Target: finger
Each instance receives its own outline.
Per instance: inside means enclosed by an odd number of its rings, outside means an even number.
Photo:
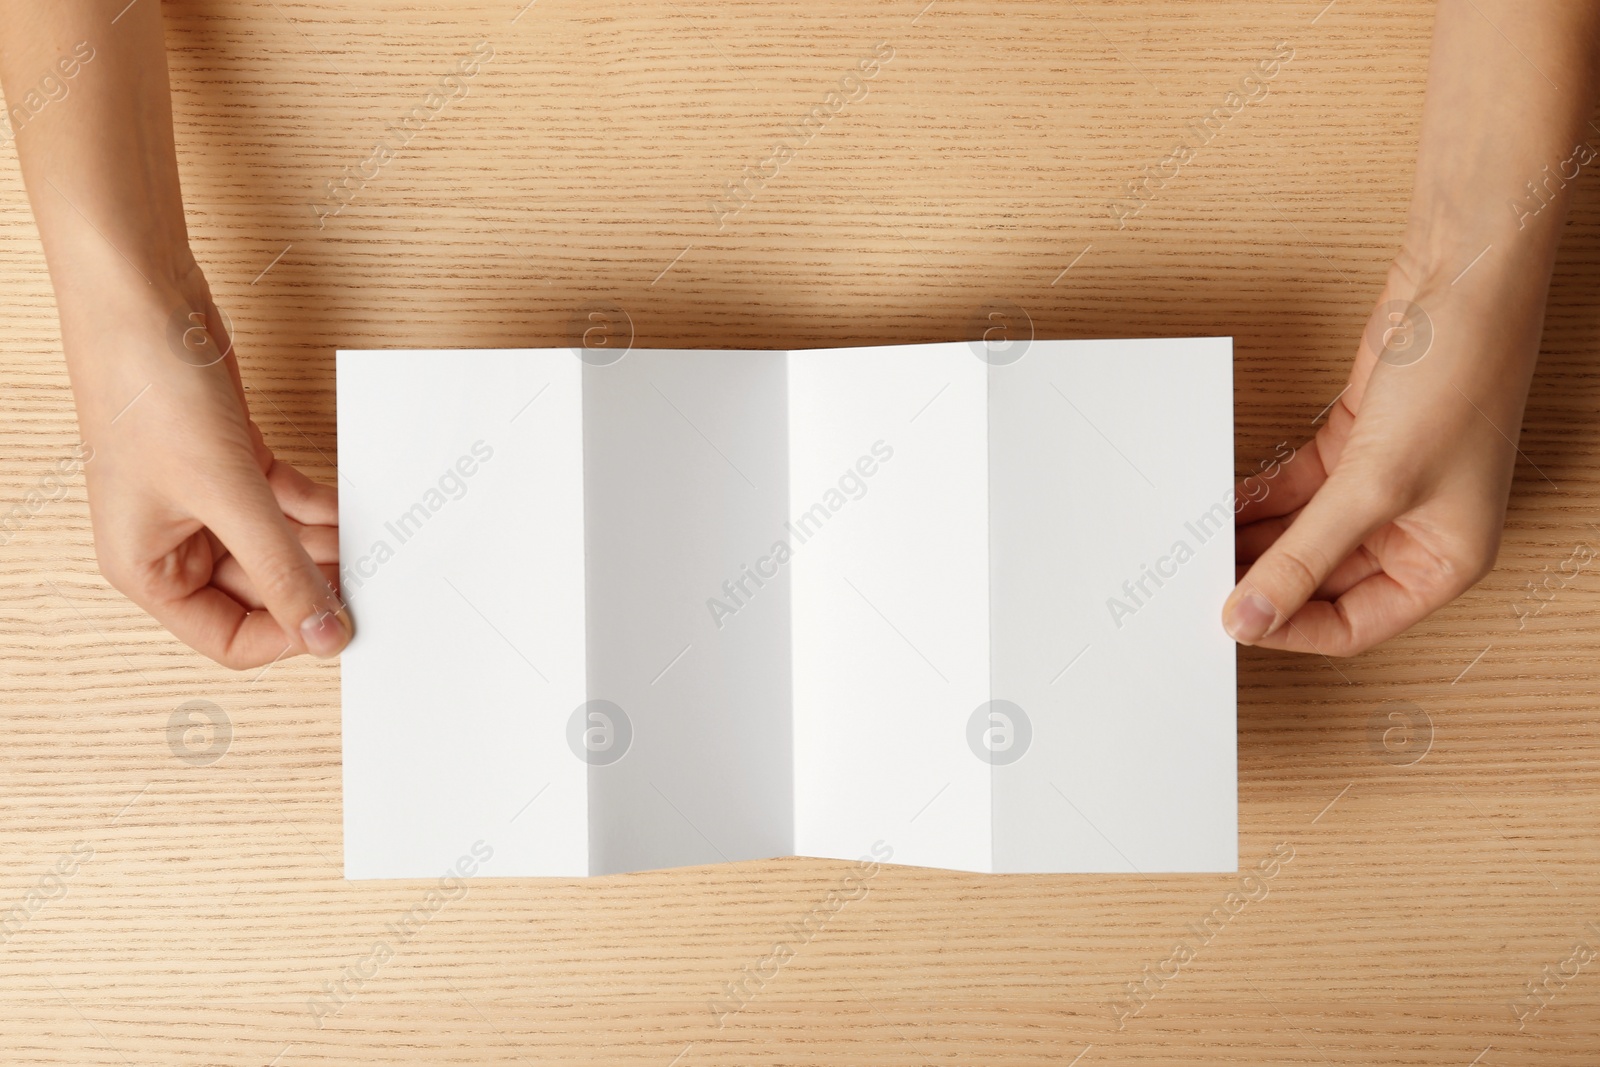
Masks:
[[[245,606],[221,590],[207,585],[163,610],[151,609],[152,617],[181,641],[224,666],[234,670],[243,670],[265,665],[302,650],[298,644],[289,640],[276,620],[265,610]]]
[[[297,522],[308,525],[336,527],[338,520],[338,506],[337,491],[332,487],[316,482],[289,464],[276,460],[267,472],[268,482],[283,514]]]
[[[1292,523],[1296,513],[1289,515],[1264,519],[1235,529],[1235,556],[1237,564],[1251,564],[1276,542]]]
[[[1243,503],[1236,516],[1236,526],[1243,526],[1268,518],[1281,517],[1304,506],[1327,480],[1327,474],[1316,438],[1312,438],[1300,447],[1288,461],[1281,463],[1275,476],[1269,478],[1264,472],[1242,479],[1235,491]]]
[[[245,498],[209,516],[202,516],[242,567],[253,588],[290,641],[321,657],[334,656],[348,643],[351,633],[348,617],[331,586],[306,551],[289,520],[285,517],[264,477],[236,489]]]
[[[1279,518],[1265,519],[1236,531],[1236,583],[1247,573],[1250,565],[1270,548],[1294,521],[1295,515]],[[1363,543],[1336,566],[1334,570],[1321,584],[1313,595],[1315,599],[1333,600],[1360,582],[1383,569],[1378,557]]]
[[[202,527],[200,533],[209,544],[214,562],[219,562],[229,557],[228,550],[210,529]]]
[[[1393,517],[1387,505],[1368,488],[1356,491],[1332,479],[1317,492],[1286,531],[1258,558],[1224,604],[1223,618],[1226,629],[1239,643],[1252,644],[1277,630],[1292,617],[1369,534]]]
[[[1329,656],[1351,656],[1402,632],[1453,599],[1449,589],[1409,588],[1381,571],[1360,581],[1335,601],[1314,600],[1304,605],[1283,626],[1256,642],[1259,646],[1291,651],[1314,652]]]
[[[293,650],[277,622],[265,611],[252,612],[222,591],[206,584],[215,564],[209,539],[195,534],[179,544],[170,554],[149,565],[123,568],[112,563],[107,574],[116,578],[113,583],[179,640],[221,664],[236,670],[264,665]]]
[[[1383,567],[1376,554],[1365,544],[1356,546],[1352,553],[1337,565],[1334,570],[1321,584],[1313,595],[1313,599],[1330,601],[1338,599],[1356,586],[1374,575],[1383,573]]]
[[[210,584],[251,611],[264,609],[265,605],[241,566],[236,561],[229,559],[218,564],[214,571]]]
[[[241,569],[236,567],[225,573],[218,573],[213,576],[212,585],[249,610],[263,610],[265,606],[255,589]],[[318,564],[318,570],[337,592],[339,576],[337,564]]]
[[[264,607],[262,599],[244,568],[235,557],[228,555],[217,560],[213,570],[211,583],[241,603],[253,608]],[[332,578],[337,575],[338,535],[334,528],[323,526],[302,526],[292,523],[307,553],[325,577]]]

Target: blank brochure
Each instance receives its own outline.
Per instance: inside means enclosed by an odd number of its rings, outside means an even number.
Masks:
[[[476,845],[484,875],[578,876],[793,855],[845,859],[891,851],[895,863],[980,872],[1192,872],[1236,870],[1235,655],[1218,617],[1234,579],[1231,338],[1036,341],[1003,366],[963,343],[798,351],[634,350],[603,366],[582,350],[348,351],[337,354],[341,587],[356,629],[342,660],[345,864],[350,879],[436,877]]]

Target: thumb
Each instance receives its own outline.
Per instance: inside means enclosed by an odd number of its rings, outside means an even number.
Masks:
[[[340,653],[352,635],[347,611],[288,523],[264,476],[252,479],[243,502],[207,523],[238,562],[292,649],[301,647],[319,657],[327,658]]]
[[[1252,644],[1277,631],[1304,606],[1331,573],[1372,533],[1393,517],[1390,510],[1370,493],[1356,491],[1338,478],[1330,478],[1312,497],[1278,540],[1256,560],[1230,595],[1223,609],[1223,622],[1228,634],[1241,644]]]

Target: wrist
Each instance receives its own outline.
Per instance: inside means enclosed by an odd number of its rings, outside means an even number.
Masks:
[[[220,346],[229,344],[211,311],[212,305],[204,276],[197,266],[186,274],[149,284],[124,267],[122,271],[100,276],[98,284],[88,275],[75,276],[67,286],[56,282],[62,342],[80,416],[101,421],[116,414],[134,393],[151,383],[193,374],[220,361]]]
[[[1390,297],[1418,301],[1433,311],[1456,305],[1452,310],[1469,315],[1488,314],[1507,320],[1534,318],[1540,321],[1557,252],[1565,201],[1552,202],[1537,225],[1520,225],[1509,207],[1497,213],[1494,205],[1479,203],[1475,212],[1464,210],[1461,205],[1420,197],[1412,204],[1411,217],[1387,277]]]
[[[1467,398],[1497,426],[1520,426],[1521,411],[1538,358],[1549,282],[1554,262],[1554,247],[1489,237],[1483,228],[1467,227],[1409,234],[1389,269],[1380,307],[1392,316],[1404,305],[1416,305],[1403,311],[1406,320],[1427,325],[1426,376],[1441,374],[1433,383],[1445,395],[1450,387]]]
[[[186,245],[141,256],[136,264],[113,254],[113,261],[83,257],[51,264],[51,279],[55,292],[65,347],[70,360],[82,346],[74,342],[96,340],[100,349],[120,332],[145,329],[171,316],[182,317],[184,308],[206,309],[211,297],[206,277]]]
[[[1557,241],[1532,234],[1519,234],[1514,226],[1486,226],[1480,222],[1457,226],[1440,217],[1419,224],[1415,219],[1407,229],[1390,270],[1390,280],[1423,292],[1456,295],[1477,290],[1493,293],[1496,300],[1522,292],[1541,301],[1556,259]]]
[[[147,304],[153,301],[170,302],[179,294],[196,297],[210,295],[206,280],[185,241],[129,247],[114,246],[96,235],[91,242],[77,242],[72,253],[47,254],[52,284],[63,323],[70,318],[90,317],[100,312],[106,304]]]
[[[1468,269],[1499,264],[1503,274],[1517,272],[1539,278],[1542,285],[1553,267],[1577,169],[1597,158],[1594,149],[1581,141],[1567,152],[1553,154],[1540,170],[1531,162],[1520,186],[1503,166],[1473,179],[1456,160],[1441,172],[1438,167],[1420,165],[1399,258],[1411,275],[1421,278],[1442,277],[1447,285]]]

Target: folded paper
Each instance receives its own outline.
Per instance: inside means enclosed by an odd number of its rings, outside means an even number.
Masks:
[[[1230,339],[1037,341],[1000,366],[965,343],[786,352],[633,350],[607,364],[564,350],[339,352],[340,573],[357,632],[342,661],[346,876],[351,878],[434,877],[476,842],[493,849],[482,874],[576,876],[790,855],[852,859],[891,847],[895,862],[982,872],[1232,871],[1236,868],[1235,653],[1217,618],[1233,578]]]

